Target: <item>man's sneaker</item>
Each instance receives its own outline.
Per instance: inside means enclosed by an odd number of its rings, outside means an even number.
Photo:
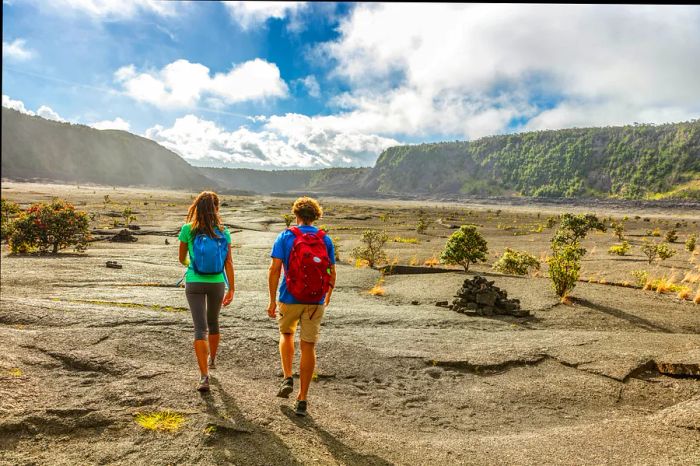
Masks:
[[[211,355],[208,359],[208,365],[209,369],[216,369],[215,359],[211,358]]]
[[[307,416],[307,401],[305,400],[296,400],[294,407],[295,414],[299,416]]]
[[[203,392],[208,392],[210,389],[209,381],[209,377],[208,375],[206,376],[202,376],[200,379],[199,384],[197,388],[198,391]]]
[[[277,397],[286,398],[288,398],[289,394],[293,391],[293,379],[292,377],[288,377],[283,380],[279,388],[277,395]]]

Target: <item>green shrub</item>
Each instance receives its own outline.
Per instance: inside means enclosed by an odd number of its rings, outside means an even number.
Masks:
[[[671,229],[666,233],[665,237],[665,241],[669,243],[674,243],[678,238],[677,232],[675,229]]]
[[[623,241],[621,244],[617,244],[610,247],[608,251],[608,254],[615,255],[624,256],[628,253],[630,249],[630,245],[627,241]]]
[[[425,234],[426,231],[429,226],[432,222],[428,219],[424,211],[421,209],[418,216],[418,221],[416,229],[417,233],[421,234]]]
[[[690,234],[686,240],[685,245],[685,249],[690,252],[694,252],[696,245],[696,235],[694,234]]]
[[[462,225],[459,230],[455,232],[450,236],[442,253],[440,258],[443,263],[463,266],[466,272],[468,271],[469,265],[478,261],[485,262],[488,251],[486,241],[481,234],[477,231],[475,226],[467,225]]]
[[[291,224],[295,219],[295,216],[291,214],[285,214],[282,216],[284,221],[287,228],[289,228]]]
[[[135,216],[133,211],[130,207],[126,207],[122,212],[122,217],[124,220],[125,225],[128,227],[131,222],[136,220],[136,216]]]
[[[21,212],[19,205],[13,202],[0,199],[0,212],[1,216],[0,221],[0,240],[6,240],[11,234],[14,227],[13,225],[15,217]]]
[[[529,269],[531,268],[540,269],[540,264],[538,259],[534,256],[526,252],[513,250],[509,248],[506,248],[502,256],[493,266],[494,269],[502,273],[518,275],[527,275]]]
[[[581,248],[577,243],[565,245],[555,248],[552,256],[548,258],[549,274],[555,293],[562,299],[566,298],[574,288],[579,277],[581,265],[581,256],[580,252]]]
[[[377,264],[386,261],[386,255],[384,251],[385,244],[388,240],[388,235],[384,232],[376,230],[365,230],[362,235],[361,241],[364,244],[355,248],[351,251],[351,256],[357,260],[365,260],[371,268]]]
[[[661,261],[668,259],[673,256],[675,255],[676,251],[670,247],[667,243],[662,243],[657,246],[657,252],[658,256]]]
[[[38,203],[31,206],[27,211],[22,213],[14,223],[14,229],[9,239],[10,248],[13,253],[26,253],[36,251],[40,253],[48,253],[57,254],[60,250],[72,245],[76,251],[84,251],[87,247],[89,236],[89,222],[87,213],[75,210],[74,206],[60,199],[54,199],[50,204]]]
[[[643,288],[646,284],[647,283],[649,278],[649,274],[647,271],[643,270],[635,270],[631,272],[632,276],[635,278],[635,282],[638,287]]]
[[[611,225],[612,228],[615,236],[621,241],[624,239],[624,223],[622,222],[613,222]]]

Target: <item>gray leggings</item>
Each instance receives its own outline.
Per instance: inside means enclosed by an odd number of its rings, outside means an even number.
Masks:
[[[219,283],[208,283],[194,282],[192,283],[186,283],[185,290],[186,297],[190,308],[194,324],[195,334],[195,340],[203,340],[207,338],[207,330],[209,334],[219,334],[219,314],[225,292],[225,285],[223,282]]]

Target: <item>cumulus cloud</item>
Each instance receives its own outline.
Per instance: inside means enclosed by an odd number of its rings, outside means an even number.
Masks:
[[[119,117],[115,118],[117,119],[111,120],[104,120],[89,124],[92,127],[100,130],[111,129],[129,131],[130,129],[130,122],[126,121]]]
[[[298,85],[302,86],[308,95],[314,98],[318,98],[321,96],[320,87],[318,81],[314,75],[309,75],[305,77],[294,81]]]
[[[314,57],[326,59],[333,67],[332,76],[345,80],[352,90],[334,100],[345,111],[335,116],[344,128],[388,134],[458,134],[471,138],[507,131],[514,121],[531,120],[527,128],[553,128],[637,122],[661,122],[670,117],[687,118],[700,115],[700,60],[691,59],[700,55],[700,8],[688,6],[535,5],[475,4],[359,4],[339,26],[339,39],[318,46]]]
[[[66,120],[62,118],[59,114],[49,107],[42,104],[37,110],[36,114],[41,117],[47,119],[61,122],[65,122]]]
[[[169,17],[176,16],[186,2],[151,0],[53,0],[49,2],[41,0],[31,0],[41,8],[49,9],[60,14],[69,14],[75,12],[85,14],[95,19],[131,19],[142,13],[150,13],[164,17]]]
[[[281,79],[278,67],[274,64],[261,59],[255,59],[233,66],[227,73],[216,73],[212,76],[208,67],[181,59],[167,65],[160,70],[149,72],[137,72],[133,64],[118,69],[114,75],[116,81],[121,84],[125,93],[136,100],[150,103],[157,106],[167,108],[179,107],[183,108],[195,106],[205,95],[209,104],[231,104],[239,102],[286,96],[288,92],[287,84]]]
[[[274,117],[259,131],[252,131],[245,127],[232,131],[227,131],[215,123],[190,114],[177,119],[169,129],[159,125],[147,129],[144,135],[169,148],[196,165],[223,165],[258,168],[319,168],[331,166],[354,166],[371,164],[383,149],[399,143],[393,139],[374,135],[341,132],[319,126],[309,117],[302,115],[288,115],[284,117]]]
[[[281,19],[290,18],[287,28],[294,31],[298,31],[303,29],[303,24],[299,17],[299,13],[307,8],[307,2],[279,1],[227,1],[223,3],[232,18],[245,30],[264,25],[267,20],[272,19]]]
[[[13,59],[19,61],[23,61],[31,59],[34,55],[33,51],[26,48],[26,40],[18,38],[11,42],[7,42],[3,41],[2,50],[3,54],[3,58]]]
[[[2,106],[8,108],[13,109],[25,114],[32,115],[36,114],[32,111],[27,109],[22,101],[18,100],[12,100],[9,96],[2,94]]]

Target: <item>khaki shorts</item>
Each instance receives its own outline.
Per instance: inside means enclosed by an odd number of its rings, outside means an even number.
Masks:
[[[321,321],[324,316],[325,305],[301,304],[291,304],[279,303],[279,310],[277,318],[280,333],[285,334],[295,334],[298,323],[301,321],[300,339],[305,342],[314,343],[318,342],[319,338]]]

